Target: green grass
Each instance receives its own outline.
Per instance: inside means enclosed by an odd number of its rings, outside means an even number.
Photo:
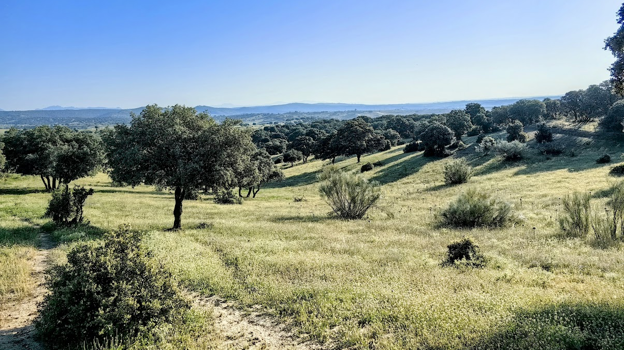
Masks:
[[[550,159],[530,149],[528,159],[510,164],[497,158],[466,154],[476,173],[466,185],[444,186],[442,170],[447,160],[422,158],[422,153],[403,154],[401,147],[361,158],[363,163],[381,160],[386,164],[364,175],[383,184],[381,204],[362,221],[343,221],[329,217],[330,208],[319,197],[315,178],[324,163],[316,161],[285,168],[287,180],[260,191],[257,198],[235,206],[219,206],[205,196],[203,201],[184,201],[183,232],[167,232],[173,221],[173,195],[143,186],[135,188],[113,188],[104,174],[78,181],[80,185],[93,186],[97,192],[86,201],[85,216],[91,223],[90,231],[69,237],[72,233],[56,233],[56,238],[63,243],[58,251],[66,250],[74,240],[98,238],[98,230],[111,230],[124,223],[150,232],[147,244],[187,287],[206,295],[216,294],[247,307],[260,305],[299,332],[307,333],[320,342],[328,342],[340,348],[371,349],[429,348],[434,349],[498,348],[544,349],[589,348],[622,349],[624,338],[624,257],[619,246],[596,250],[587,239],[562,239],[558,228],[562,196],[577,190],[603,193],[615,179],[607,175],[611,165],[596,165],[595,160],[607,150],[616,161],[624,147],[596,141],[590,146],[579,144],[576,157],[561,156]],[[481,189],[512,203],[523,222],[507,228],[464,230],[435,227],[435,213],[469,188]],[[48,195],[28,191],[42,187],[34,178],[12,179],[3,187],[16,193],[0,196],[3,218],[24,226],[45,222],[42,218]],[[447,245],[469,234],[491,262],[484,269],[442,267]],[[359,170],[354,158],[336,164],[350,170]],[[200,223],[212,223],[209,229],[196,229]],[[35,240],[24,239],[23,246],[31,247]],[[293,198],[304,196],[306,201],[294,203]],[[474,142],[474,138],[465,138],[464,143]],[[1,249],[15,250],[16,244]],[[594,198],[596,204],[606,199]]]

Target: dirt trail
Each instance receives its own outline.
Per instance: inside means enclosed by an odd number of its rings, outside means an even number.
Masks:
[[[40,246],[31,262],[33,265],[32,273],[36,284],[32,296],[17,302],[10,302],[0,309],[0,349],[7,350],[27,349],[32,350],[43,350],[43,347],[33,339],[34,333],[33,321],[37,315],[37,304],[42,301],[46,291],[44,284],[45,272],[48,262],[48,252],[54,246],[51,240],[47,233],[41,233],[40,240]]]
[[[278,322],[272,317],[260,312],[260,307],[258,307],[258,311],[246,312],[236,309],[232,303],[228,303],[223,300],[216,297],[203,297],[196,294],[192,295],[196,307],[208,308],[213,310],[215,319],[215,326],[222,334],[224,341],[222,345],[224,349],[247,349],[251,350],[264,349],[319,350],[325,348],[307,339],[299,337],[288,331],[286,326]]]

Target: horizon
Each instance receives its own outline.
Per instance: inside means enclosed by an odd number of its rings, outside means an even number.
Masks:
[[[397,1],[380,3],[354,1],[302,3],[211,2],[191,1],[180,4],[165,1],[128,3],[115,1],[104,3],[24,1],[7,0],[0,4],[0,31],[8,34],[0,38],[4,53],[0,60],[0,108],[9,111],[37,110],[55,106],[116,106],[111,108],[131,109],[155,103],[165,106],[177,104],[223,108],[255,107],[307,102],[282,102],[287,101],[325,101],[316,103],[384,105],[389,104],[418,104],[556,96],[608,80],[608,68],[615,58],[603,48],[605,39],[617,30],[616,13],[622,3],[612,0],[599,2],[553,0],[546,3],[534,0],[506,5],[494,0],[446,0],[434,4]]]

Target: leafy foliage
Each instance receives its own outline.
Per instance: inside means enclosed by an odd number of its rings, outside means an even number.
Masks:
[[[611,78],[611,82],[616,92],[621,95],[624,95],[624,3],[620,8],[617,14],[617,22],[620,26],[615,34],[605,40],[605,50],[609,50],[616,59],[610,68]]]
[[[377,135],[371,125],[362,118],[357,118],[352,120],[347,121],[337,132],[336,138],[340,152],[340,154],[347,156],[355,155],[359,164],[362,155],[368,153],[376,151],[382,148],[383,144],[383,136]]]
[[[83,214],[83,210],[87,197],[94,193],[93,189],[88,190],[83,187],[76,185],[71,191],[67,184],[63,190],[56,190],[52,193],[52,197],[48,205],[45,216],[51,218],[55,224],[66,226],[72,226],[83,223],[84,219]]]
[[[243,199],[241,197],[234,194],[231,189],[227,189],[229,190],[222,190],[217,193],[214,198],[214,202],[217,204],[227,204],[225,205],[234,204],[239,204],[239,205],[243,203]]]
[[[497,142],[494,138],[487,136],[489,137],[484,137],[479,144],[476,149],[477,152],[482,153],[485,155],[487,155],[493,150],[496,148]]]
[[[344,219],[359,219],[363,218],[367,211],[377,202],[380,197],[379,185],[366,179],[360,175],[343,172],[331,167],[319,175],[320,184],[319,189],[321,195],[331,207],[335,214]]]
[[[294,166],[294,163],[298,161],[303,159],[303,154],[299,151],[294,149],[290,149],[292,150],[289,150],[283,154],[283,158],[284,162],[291,163],[291,166]]]
[[[447,246],[447,257],[443,264],[453,266],[458,264],[470,267],[481,268],[485,267],[487,263],[487,259],[485,257],[480,251],[479,246],[474,243],[471,238],[463,238],[462,240],[454,242]]]
[[[551,128],[549,128],[546,124],[542,123],[538,125],[536,134],[535,135],[535,139],[537,143],[543,143],[552,142],[553,140],[553,134]]]
[[[569,237],[586,237],[589,232],[591,223],[591,209],[590,202],[591,196],[586,193],[575,192],[571,195],[565,196],[562,201],[563,209],[562,215],[559,219],[559,224],[562,231]]]
[[[456,184],[460,184],[465,183],[469,180],[472,175],[472,168],[468,164],[465,159],[461,158],[461,159],[452,160],[444,165],[444,177],[446,185]]]
[[[423,143],[425,150],[425,155],[432,156],[443,156],[445,152],[445,148],[453,143],[454,139],[454,134],[452,130],[445,126],[441,124],[437,123],[433,123],[420,135],[420,139]]]
[[[374,169],[374,165],[372,163],[368,162],[365,164],[361,166],[360,172],[362,173],[373,170]]]
[[[540,121],[546,112],[546,108],[544,103],[540,101],[536,100],[531,100],[523,99],[525,100],[520,100],[511,105],[509,109],[509,116],[514,119],[520,122],[524,125],[528,125],[536,123]]]
[[[608,154],[604,154],[596,160],[596,163],[600,164],[604,164],[612,162],[611,161],[611,156]]]
[[[190,307],[189,303],[182,297],[176,283],[171,274],[158,263],[141,243],[142,235],[125,227],[105,235],[103,243],[82,243],[74,247],[67,255],[67,264],[52,267],[47,284],[50,294],[46,295],[40,307],[40,315],[35,324],[40,337],[47,343],[55,347],[63,348],[72,345],[115,337],[133,337],[142,332],[148,332],[160,324],[177,322]]]
[[[506,130],[508,134],[507,139],[508,142],[517,141],[524,142],[522,143],[526,142],[526,137],[525,136],[523,141],[522,138],[522,134],[524,134],[524,129],[523,125],[520,121],[516,120],[515,120],[507,126]]]
[[[624,124],[624,100],[620,100],[611,106],[606,116],[601,120],[599,125],[603,130],[607,131],[618,132],[622,132],[624,129],[623,122]]]
[[[495,150],[499,155],[503,156],[505,160],[510,161],[516,161],[521,159],[524,157],[524,153],[527,147],[522,143],[518,141],[506,142],[508,141],[498,140],[495,146]]]
[[[507,203],[491,197],[488,193],[471,189],[461,195],[445,209],[438,214],[440,224],[448,226],[463,228],[486,227],[500,227],[505,226],[515,220],[511,206]]]
[[[414,141],[412,142],[411,142],[406,145],[405,146],[403,150],[404,153],[409,153],[421,151],[423,150],[423,145],[422,141]]]
[[[472,128],[471,118],[467,113],[462,110],[454,110],[446,115],[446,126],[453,131],[454,135],[457,140],[461,140],[462,135]]]

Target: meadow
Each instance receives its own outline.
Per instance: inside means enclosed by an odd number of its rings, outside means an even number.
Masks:
[[[466,185],[444,186],[442,168],[449,159],[424,158],[421,152],[404,154],[401,147],[363,157],[360,165],[354,158],[338,159],[336,165],[356,172],[366,161],[385,163],[364,175],[382,185],[382,200],[363,220],[345,221],[331,217],[329,206],[319,197],[316,177],[327,162],[316,160],[283,168],[286,180],[268,186],[241,205],[216,205],[207,194],[197,201],[185,201],[181,231],[168,231],[173,221],[173,194],[150,187],[114,187],[106,173],[75,182],[95,189],[95,194],[86,201],[85,216],[91,223],[78,229],[50,231],[57,245],[52,254],[54,261],[62,264],[65,252],[77,241],[94,239],[124,223],[148,233],[146,243],[187,289],[206,296],[215,295],[236,303],[243,310],[259,307],[293,329],[328,348],[371,349],[624,349],[624,259],[620,245],[599,248],[589,239],[569,239],[562,236],[558,224],[562,197],[574,191],[591,191],[595,207],[604,206],[609,186],[619,180],[607,175],[613,164],[596,164],[596,159],[607,151],[618,162],[624,146],[615,142],[574,138],[574,153],[549,158],[530,148],[527,159],[509,163],[493,155],[485,156],[466,150],[455,156],[465,156],[476,172]],[[38,243],[38,232],[49,221],[43,217],[49,197],[38,178],[7,175],[0,183],[0,302],[28,297],[32,292],[29,262]],[[512,204],[521,221],[508,228],[461,230],[436,226],[436,213],[469,187],[484,190]],[[442,266],[448,244],[467,236],[473,238],[490,262],[484,269]],[[198,348],[218,347],[218,339],[210,344],[185,345]],[[463,140],[469,145],[475,142],[475,137]]]

